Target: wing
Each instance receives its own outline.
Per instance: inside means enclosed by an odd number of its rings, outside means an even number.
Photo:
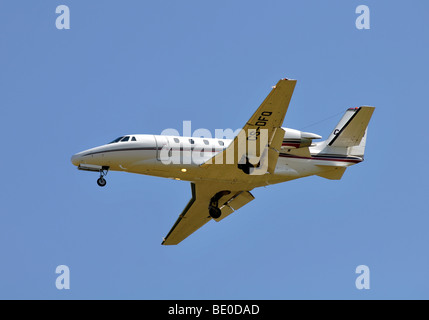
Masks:
[[[191,184],[192,192],[192,198],[179,217],[163,241],[162,245],[173,245],[179,243],[212,219],[209,212],[209,206],[215,198],[218,207],[221,211],[221,215],[214,220],[219,221],[254,199],[253,195],[249,191],[255,187],[248,175],[253,173],[257,175],[274,172],[285,132],[281,127],[296,84],[296,80],[281,79],[232,142],[227,148],[210,159],[200,166],[208,170],[203,174],[218,181],[219,177],[227,177],[235,183],[242,182],[240,186],[246,186],[247,190],[231,190],[233,184],[223,184],[198,182]]]
[[[200,228],[213,218],[209,215],[209,205],[214,196],[218,202],[218,206],[221,211],[221,216],[215,220],[220,221],[235,211],[254,199],[254,198],[249,191],[236,191],[226,190],[220,186],[214,187],[212,185],[199,183],[197,184],[191,182],[192,198],[182,212],[162,243],[164,245],[176,245]]]
[[[237,164],[250,164],[252,168],[257,164],[263,167],[264,172],[255,174],[262,174],[266,172],[273,172],[278,159],[279,152],[285,132],[281,127],[293,93],[296,84],[296,80],[282,79],[273,88],[269,94],[232,142],[224,151],[217,154],[202,165],[203,168],[209,168],[212,164],[231,165],[239,175],[241,170],[237,170]],[[233,171],[228,173],[234,175]]]

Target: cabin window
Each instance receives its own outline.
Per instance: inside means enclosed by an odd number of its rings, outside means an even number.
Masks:
[[[204,144],[207,145],[209,144],[209,141],[207,140],[203,140]]]
[[[177,143],[179,143],[180,142],[178,138],[174,138],[174,142]]]
[[[192,139],[189,139],[189,141],[192,145],[193,144],[196,142]]]
[[[224,146],[224,142],[222,141],[218,141],[219,145]]]

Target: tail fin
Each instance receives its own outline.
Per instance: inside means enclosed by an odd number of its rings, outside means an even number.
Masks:
[[[348,109],[334,130],[326,141],[326,148],[332,152],[354,156],[363,157],[366,143],[366,137],[367,127],[375,108],[368,106],[364,106],[357,108],[352,108]]]

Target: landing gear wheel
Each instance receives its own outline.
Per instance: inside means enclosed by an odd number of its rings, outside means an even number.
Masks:
[[[210,216],[214,219],[218,219],[221,215],[221,211],[218,207],[210,206],[209,208],[209,212]]]
[[[219,201],[222,197],[231,193],[231,191],[227,190],[217,192],[210,200],[210,203],[208,207],[209,211],[209,215],[214,219],[219,219],[222,213],[220,208],[219,207]]]
[[[108,175],[107,174],[109,169],[109,167],[107,167],[103,166],[101,170],[100,168],[100,176],[98,180],[97,179],[97,183],[100,187],[104,187],[106,184],[107,183],[105,179],[104,180],[104,176]]]
[[[101,187],[104,187],[105,186],[107,182],[106,181],[103,177],[101,177],[97,180],[97,184]]]

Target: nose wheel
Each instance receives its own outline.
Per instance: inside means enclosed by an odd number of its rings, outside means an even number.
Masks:
[[[97,178],[97,182],[98,186],[103,187],[105,186],[107,182],[106,181],[104,178],[104,176],[106,176],[108,172],[108,169],[101,169],[100,172],[100,176],[98,180]]]
[[[103,177],[101,177],[97,180],[97,184],[101,187],[104,187],[105,186],[107,182],[106,181]]]

